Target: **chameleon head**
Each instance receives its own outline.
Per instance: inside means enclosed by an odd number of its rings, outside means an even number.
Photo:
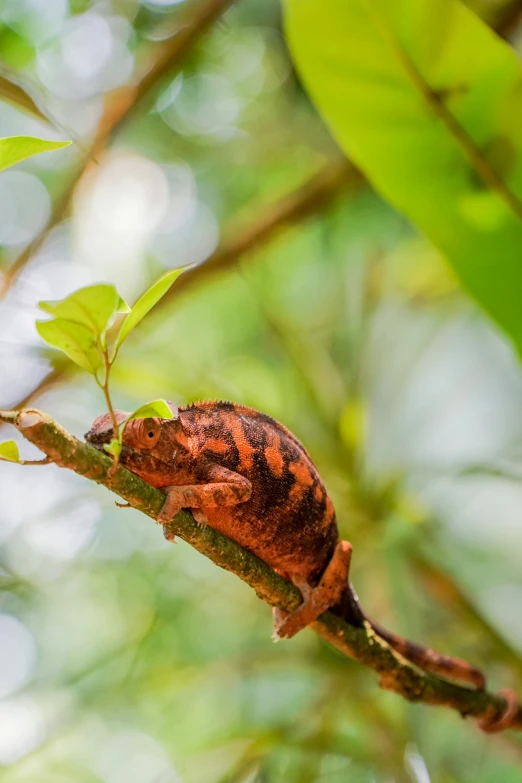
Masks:
[[[113,438],[113,427],[111,418],[109,413],[105,413],[95,419],[90,429],[84,436],[87,442],[99,450],[103,450],[104,445],[110,443]],[[115,410],[114,413],[118,424],[121,424],[131,413]]]
[[[169,482],[165,482],[165,476],[171,474],[178,457],[186,451],[188,444],[180,422],[177,407],[173,404],[169,404],[174,414],[172,419],[153,418],[133,419],[124,425],[120,463],[154,486],[166,486]],[[100,450],[113,439],[113,428],[110,416],[106,413],[95,419],[90,430],[85,435],[86,442]],[[116,409],[115,414],[118,424],[122,424],[130,414]]]

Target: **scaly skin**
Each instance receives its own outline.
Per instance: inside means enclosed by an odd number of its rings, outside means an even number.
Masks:
[[[370,623],[377,635],[412,662],[429,671],[483,688],[485,683],[483,674],[465,661],[445,656],[396,636],[376,625],[364,614],[347,579],[352,545],[339,540],[334,508],[319,474],[305,448],[289,430],[265,414],[234,403],[206,401],[179,408],[169,402],[174,415],[172,419],[151,418],[131,421],[125,426],[120,461],[124,466],[168,495],[159,520],[165,524],[182,508],[189,508],[199,524],[208,524],[262,559],[276,571],[294,582],[303,593],[303,604],[292,614],[277,613],[275,629],[278,636],[292,636],[329,608],[352,624]],[[87,442],[100,449],[113,438],[110,417],[106,414],[96,419],[86,437]],[[122,422],[129,414],[116,410],[118,422]]]

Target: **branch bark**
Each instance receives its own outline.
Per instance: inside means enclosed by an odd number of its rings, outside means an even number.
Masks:
[[[484,691],[472,690],[419,670],[391,649],[373,633],[370,627],[358,628],[349,625],[327,611],[310,627],[345,655],[374,670],[378,674],[380,686],[392,691],[411,701],[450,707],[464,716],[494,720],[502,716],[508,704],[503,696]],[[109,472],[113,462],[109,457],[71,436],[46,414],[31,409],[19,411],[0,411],[0,420],[14,425],[23,436],[46,454],[57,465],[71,470],[110,489],[134,507],[156,520],[164,501],[165,495],[120,466],[113,476]],[[297,588],[270,569],[264,562],[209,527],[199,527],[190,514],[182,510],[170,524],[170,532],[185,540],[217,565],[235,574],[254,589],[257,595],[267,603],[290,612],[300,604],[301,596]],[[520,706],[512,728],[522,729],[522,708]]]

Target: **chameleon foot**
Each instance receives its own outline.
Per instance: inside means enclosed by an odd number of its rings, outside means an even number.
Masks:
[[[506,701],[506,708],[503,714],[498,718],[491,718],[487,716],[478,720],[477,723],[480,729],[486,733],[495,733],[500,732],[511,727],[519,711],[519,703],[517,694],[511,689],[499,691],[499,695],[503,696]]]
[[[190,510],[194,519],[198,525],[198,526],[203,527],[208,524],[208,519],[204,511],[200,508],[191,508]]]
[[[319,617],[324,611],[338,603],[342,596],[347,583],[352,551],[352,545],[346,541],[339,541],[334,553],[317,587],[313,588],[306,583],[293,579],[294,584],[301,590],[303,597],[303,602],[295,611],[289,614],[278,609],[274,613],[274,626],[273,637],[277,640],[284,638],[290,638]]]
[[[171,543],[176,543],[176,539],[175,535],[170,528],[168,524],[164,524],[163,527],[163,532],[165,539]]]
[[[177,491],[177,487],[166,487],[161,491],[164,491],[166,495],[165,501],[157,518],[157,522],[165,526],[171,521],[182,508],[182,500],[181,502]]]
[[[290,636],[282,632],[288,625],[287,621],[291,618],[294,618],[299,610],[311,600],[311,594],[313,590],[307,583],[301,582],[293,582],[301,591],[303,598],[303,602],[296,612],[292,613],[285,612],[277,607],[272,607],[273,626],[272,639],[275,642],[281,641],[284,638],[290,638]],[[295,631],[293,635],[298,632]]]

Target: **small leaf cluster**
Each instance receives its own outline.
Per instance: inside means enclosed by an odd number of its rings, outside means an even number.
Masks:
[[[119,295],[114,286],[109,284],[97,284],[79,289],[61,301],[40,301],[38,307],[54,318],[36,322],[37,331],[48,344],[62,351],[78,365],[96,377],[104,367],[105,357],[108,353],[107,340],[107,333],[119,313],[130,315],[131,309]],[[121,341],[114,346],[109,363],[113,362]]]
[[[72,293],[63,300],[38,302],[40,309],[52,316],[50,320],[36,322],[37,331],[48,344],[62,351],[78,365],[89,372],[99,380],[100,371],[108,369],[114,362],[122,343],[143,318],[164,295],[186,267],[181,267],[167,273],[154,283],[138,300],[132,309],[118,293],[115,287],[109,284],[98,284],[85,287]],[[126,314],[111,346],[108,345],[108,331],[112,326],[118,314]]]
[[[102,283],[81,288],[63,299],[54,301],[40,301],[38,307],[53,318],[36,322],[37,331],[44,341],[63,352],[74,362],[92,375],[104,394],[113,426],[114,439],[105,448],[115,459],[115,468],[121,452],[123,427],[130,419],[153,417],[172,418],[172,412],[166,401],[161,399],[147,403],[136,410],[123,422],[117,422],[109,391],[110,372],[122,344],[129,334],[164,295],[179,276],[188,267],[180,267],[167,273],[157,280],[137,301],[131,308],[119,294],[114,285]],[[19,457],[17,445],[13,440],[0,444],[0,459],[22,463]],[[112,329],[118,316],[124,316],[117,330]]]

